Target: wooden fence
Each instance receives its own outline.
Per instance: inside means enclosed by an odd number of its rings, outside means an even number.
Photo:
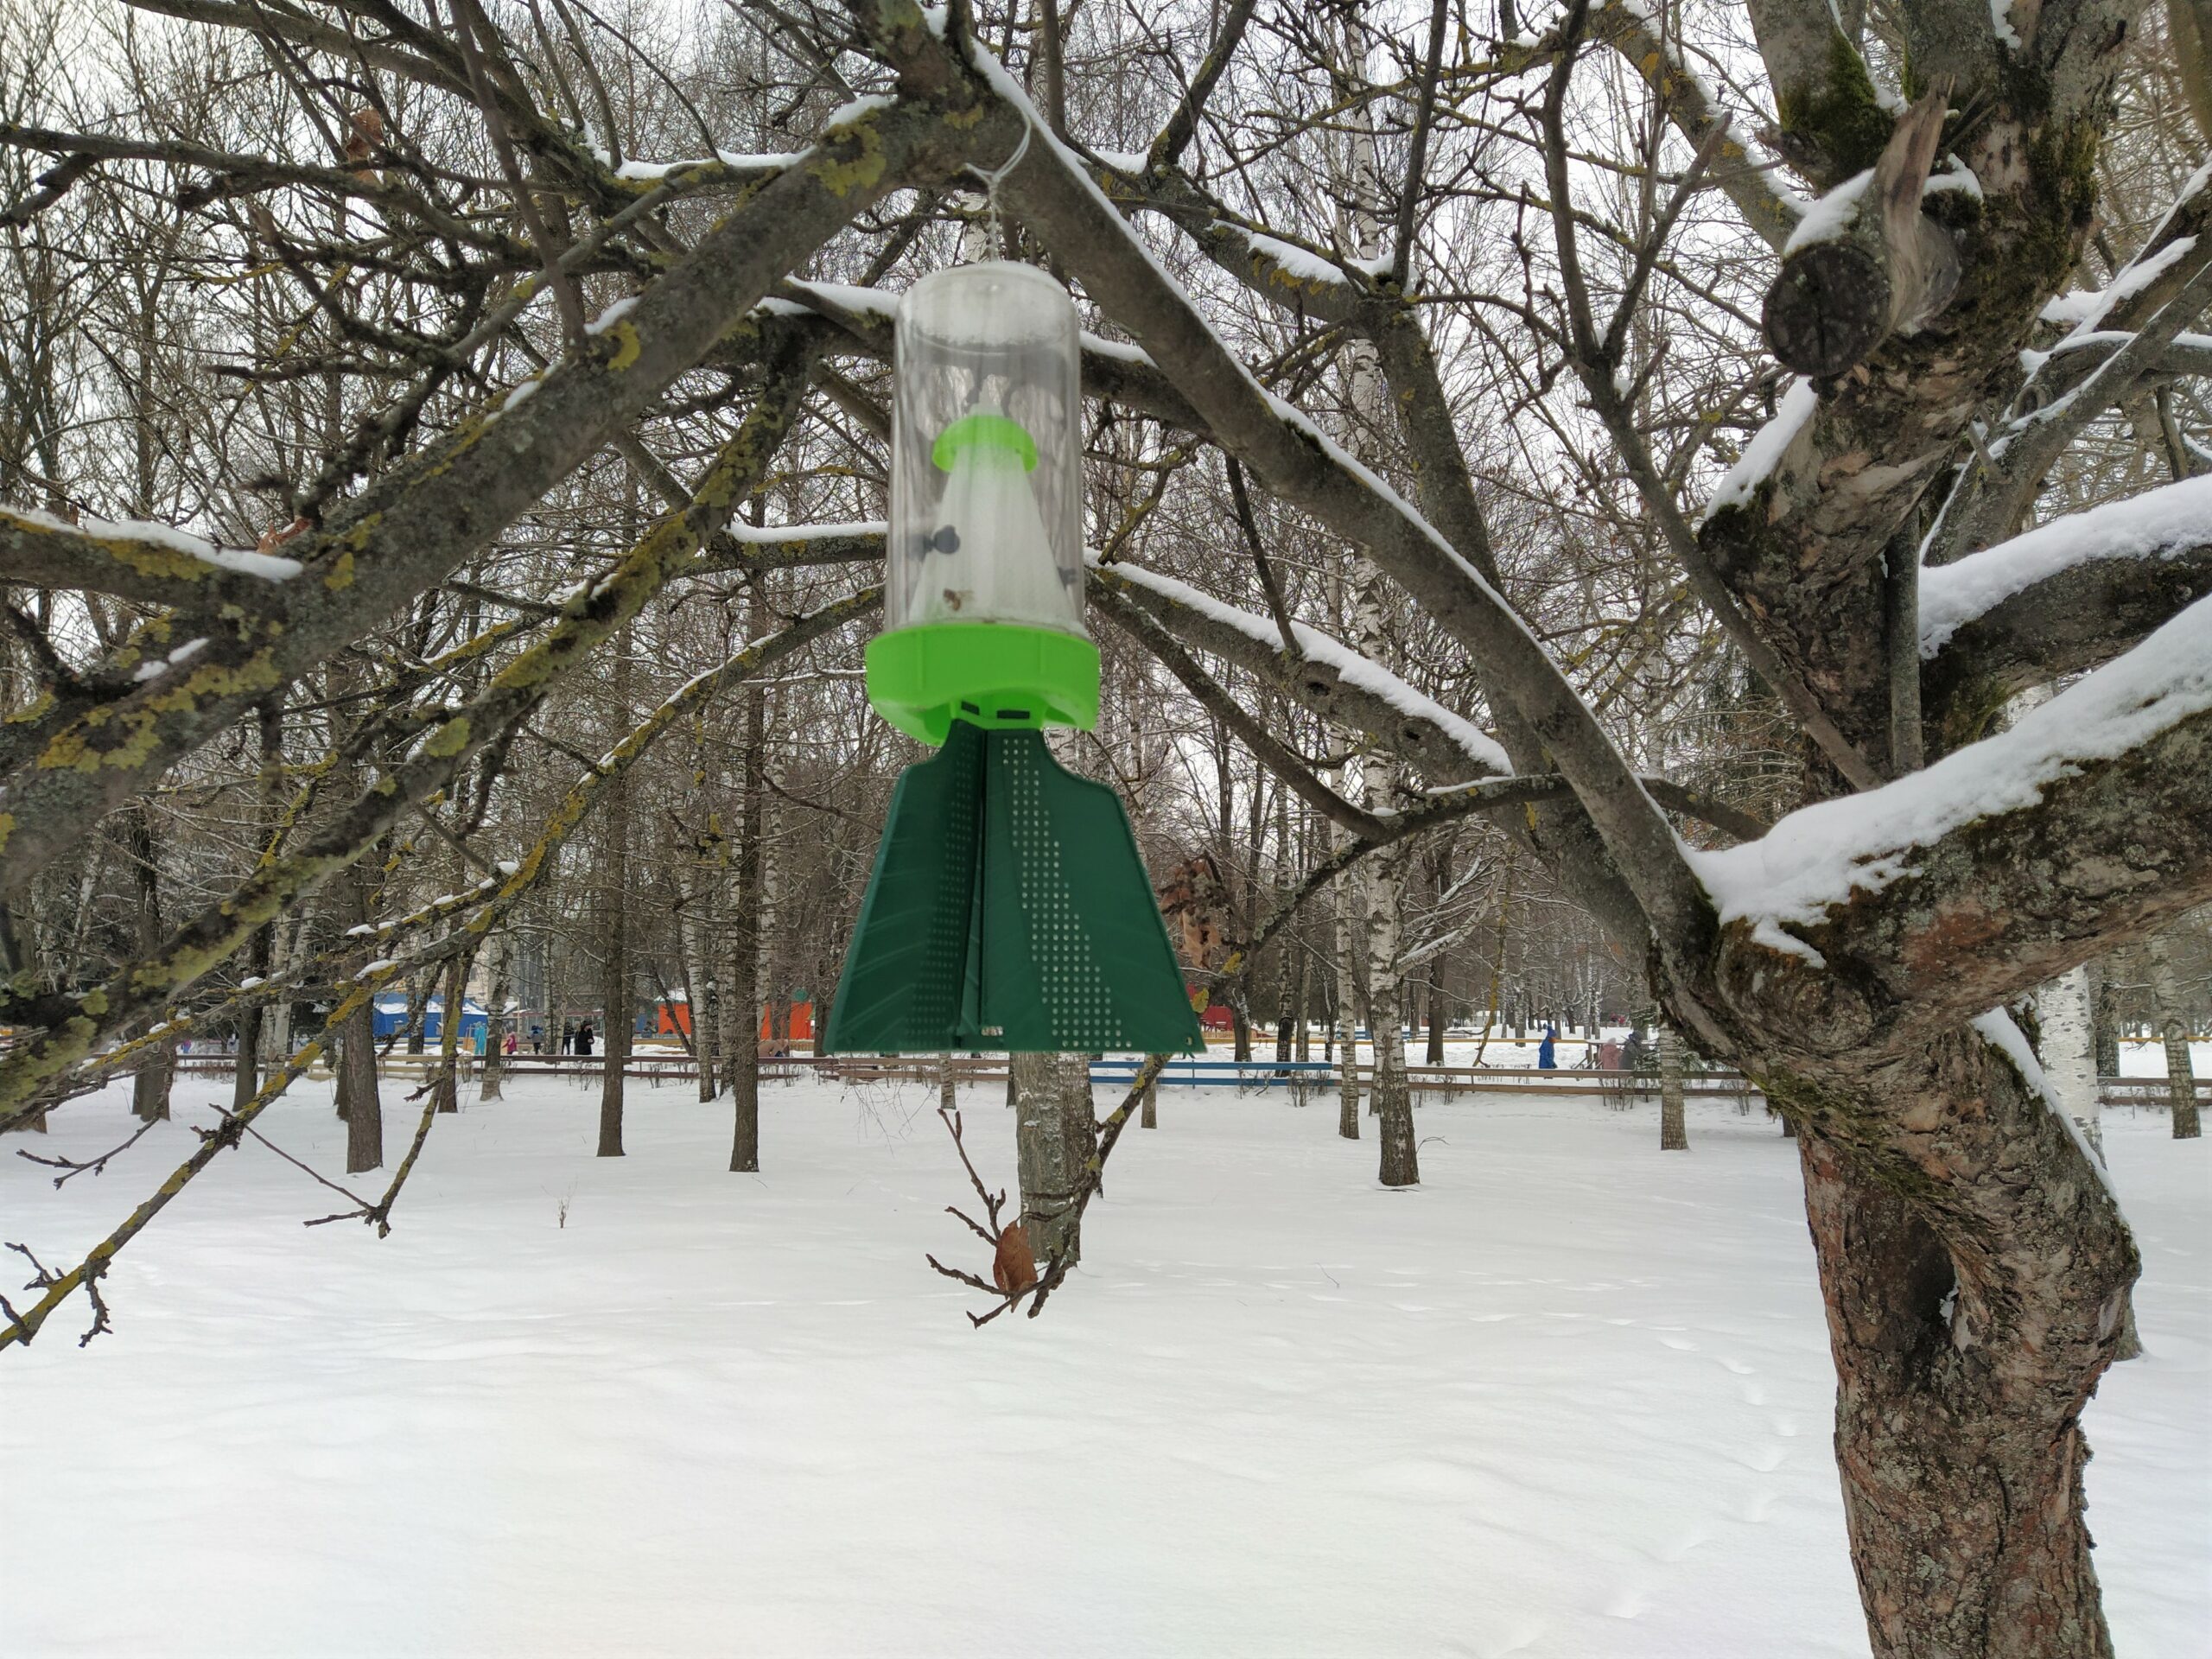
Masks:
[[[1406,1067],[1409,1084],[1418,1096],[1474,1094],[1599,1097],[1624,1104],[1658,1093],[1656,1071],[1420,1065]],[[1230,1088],[1243,1092],[1328,1093],[1335,1089],[1339,1068],[1329,1062],[1178,1058],[1170,1061],[1160,1077],[1161,1086]],[[764,1081],[819,1080],[841,1084],[938,1083],[944,1063],[934,1057],[797,1056],[763,1058],[760,1065]],[[584,1084],[601,1080],[605,1059],[599,1057],[514,1055],[503,1062],[509,1077],[554,1077]],[[633,1052],[624,1065],[625,1077],[655,1087],[697,1082],[697,1066],[681,1051]],[[1729,1099],[1746,1107],[1763,1099],[1756,1085],[1732,1070],[1685,1071],[1684,1091],[1692,1097]],[[2103,1104],[2161,1110],[2167,1103],[2164,1077],[2101,1077],[2099,1087]],[[1007,1072],[1005,1056],[958,1056],[950,1062],[957,1084],[965,1087],[1006,1085]],[[379,1060],[380,1076],[419,1084],[435,1073],[438,1055],[394,1053]],[[1090,1072],[1096,1087],[1126,1090],[1140,1064],[1134,1057],[1094,1060]],[[236,1068],[232,1056],[188,1053],[177,1058],[181,1072],[231,1074]],[[2195,1080],[2197,1098],[2212,1108],[2212,1077]],[[463,1078],[473,1078],[481,1061],[465,1054],[460,1062]],[[1371,1079],[1372,1065],[1363,1062],[1357,1069],[1363,1089]],[[327,1079],[327,1068],[318,1065],[308,1076]]]

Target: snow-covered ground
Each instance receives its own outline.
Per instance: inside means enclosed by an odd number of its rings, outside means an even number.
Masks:
[[[980,1268],[983,1251],[941,1208],[969,1198],[925,1090],[771,1088],[761,1177],[727,1175],[727,1114],[676,1089],[634,1090],[625,1160],[592,1159],[594,1093],[542,1078],[439,1123],[390,1236],[297,1224],[332,1197],[257,1146],[229,1153],[124,1255],[109,1283],[117,1330],[79,1352],[73,1303],[31,1350],[0,1352],[0,1652],[13,1656],[588,1654],[1524,1655],[1573,1659],[1865,1655],[1828,1444],[1832,1382],[1791,1149],[1764,1116],[1694,1103],[1689,1155],[1659,1155],[1654,1114],[1583,1099],[1457,1101],[1421,1109],[1424,1187],[1393,1194],[1374,1184],[1375,1143],[1338,1141],[1332,1104],[1164,1090],[1159,1131],[1129,1131],[1088,1231],[1088,1263],[1041,1317],[969,1329],[970,1295],[928,1271],[925,1249]],[[2162,1115],[2118,1110],[2105,1134],[2146,1263],[2139,1313],[2150,1357],[2111,1376],[2089,1410],[2091,1522],[2121,1654],[2205,1653],[2212,1627],[2212,1439],[2202,1427],[2212,1360],[2212,1141],[2171,1142]],[[57,1194],[34,1166],[0,1157],[0,1236],[67,1262],[193,1145],[183,1122]],[[340,1161],[327,1091],[303,1088],[263,1121],[274,1140],[327,1172]],[[126,1132],[120,1092],[63,1111],[34,1150],[91,1154]],[[1012,1176],[1011,1125],[1001,1104],[969,1101],[969,1141],[988,1176]]]

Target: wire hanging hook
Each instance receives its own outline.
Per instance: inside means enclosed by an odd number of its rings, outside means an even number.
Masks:
[[[1007,159],[995,169],[987,170],[971,162],[965,164],[963,170],[975,175],[983,183],[986,194],[985,223],[986,257],[998,257],[1002,242],[999,188],[1001,182],[1020,163],[1029,146],[1033,124],[1025,118],[1020,141]]]

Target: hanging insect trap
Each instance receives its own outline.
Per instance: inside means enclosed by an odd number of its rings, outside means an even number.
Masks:
[[[897,324],[892,479],[883,631],[865,653],[869,700],[887,722],[940,751],[900,775],[823,1044],[823,1052],[1189,1051],[1202,1040],[1127,820],[1114,791],[1060,768],[1042,739],[1045,725],[1091,728],[1098,712],[1099,655],[1083,626],[1078,326],[1069,297],[1039,270],[994,261],[949,269],[918,281],[903,299]]]

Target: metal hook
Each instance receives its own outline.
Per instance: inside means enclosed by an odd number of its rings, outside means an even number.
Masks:
[[[987,170],[973,163],[964,164],[964,170],[973,174],[984,183],[986,194],[986,245],[988,257],[996,257],[1002,244],[999,195],[999,185],[1022,160],[1030,143],[1033,124],[1025,118],[1020,141],[1009,157],[995,169]]]

